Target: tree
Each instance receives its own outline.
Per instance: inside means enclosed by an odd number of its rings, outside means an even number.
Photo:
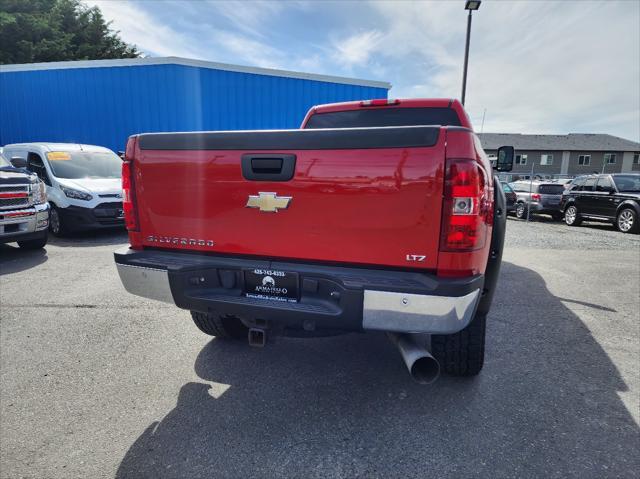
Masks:
[[[106,22],[99,8],[95,7],[90,8],[84,5],[78,0],[0,0],[0,64],[8,64],[59,61],[125,58],[135,58],[141,55],[137,48],[122,41],[116,31],[110,29],[111,22]]]

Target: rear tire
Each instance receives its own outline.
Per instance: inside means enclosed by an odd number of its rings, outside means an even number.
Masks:
[[[628,207],[622,209],[618,214],[616,220],[616,226],[618,230],[624,233],[638,233],[640,230],[640,225],[638,221],[638,216],[633,208]]]
[[[192,318],[195,324],[203,333],[220,338],[239,340],[241,339],[248,340],[248,329],[238,318],[231,316],[222,316],[217,314],[205,313],[191,311]]]
[[[515,215],[518,219],[524,219],[526,216],[526,207],[525,203],[521,202],[520,202],[516,204]]]
[[[466,328],[456,333],[448,335],[432,335],[431,340],[431,353],[439,362],[442,371],[450,375],[464,377],[475,376],[481,371],[484,361],[486,315],[477,315]]]
[[[31,240],[21,241],[17,242],[21,249],[30,250],[40,249],[44,247],[47,243],[48,239],[48,235],[46,234],[41,238]]]
[[[578,208],[574,205],[569,205],[565,210],[564,216],[565,222],[568,226],[578,226],[582,223],[582,219],[579,213]]]

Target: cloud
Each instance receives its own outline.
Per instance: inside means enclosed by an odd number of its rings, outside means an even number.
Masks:
[[[460,97],[466,21],[462,1],[411,2],[407,1],[275,2],[135,2],[91,0],[85,3],[99,6],[125,40],[135,44],[146,53],[161,56],[175,55],[208,60],[390,81],[394,86],[389,95],[396,97]],[[474,123],[479,126],[485,108],[487,112],[484,131],[537,132],[604,132],[638,140],[640,134],[640,2],[616,1],[565,2],[549,1],[499,1],[485,0],[473,19],[466,107]]]
[[[240,59],[240,63],[247,63],[251,65],[267,68],[282,68],[283,60],[285,56],[282,52],[260,41],[250,39],[242,36],[224,32],[217,32],[213,34],[216,45],[227,50],[237,58]]]
[[[112,21],[112,29],[119,31],[124,40],[135,45],[145,54],[153,56],[175,56],[271,68],[310,71],[318,71],[323,63],[322,58],[318,53],[295,55],[269,44],[260,28],[265,28],[271,19],[276,19],[281,8],[280,4],[265,2],[203,2],[141,1],[133,2],[106,0],[83,0],[86,5],[99,7],[108,21]],[[302,9],[307,7],[303,4],[291,4]]]
[[[132,3],[121,1],[93,0],[86,0],[83,2],[89,6],[98,6],[107,21],[113,21],[111,28],[120,32],[124,40],[137,46],[142,52],[154,56],[176,56],[194,58],[203,58],[191,38],[165,24],[159,23],[140,6],[149,4],[149,2],[142,2]],[[153,6],[158,4],[154,2]]]
[[[333,57],[337,62],[349,68],[356,66],[363,66],[368,62],[373,53],[378,47],[384,35],[376,30],[372,30],[354,34],[345,38],[337,39],[332,42],[332,46],[334,50]]]
[[[636,2],[487,2],[473,16],[466,108],[478,128],[485,108],[487,109],[485,131],[560,133],[574,131],[587,131],[591,128],[636,139],[640,138],[640,38],[637,26],[640,20],[640,4]],[[395,58],[397,64],[407,66],[394,78],[388,78],[394,85],[393,96],[460,97],[466,20],[460,4],[422,3],[376,3],[372,4],[388,21],[380,52],[388,63]]]
[[[279,14],[284,7],[283,3],[257,0],[249,1],[244,0],[224,2],[215,0],[206,2],[207,6],[215,11],[229,21],[233,27],[239,31],[252,36],[267,37],[260,30],[268,20]]]
[[[480,43],[472,68],[474,73],[469,82],[470,94],[469,109],[476,113],[485,106],[492,113],[485,129],[492,128],[494,120],[505,131],[551,132],[588,131],[592,128],[637,139],[640,135],[640,39],[637,28],[639,17],[638,3],[625,5],[588,3],[582,4],[569,3],[561,8],[549,8],[541,14],[528,5],[520,12],[523,18],[522,26],[531,25],[531,31],[524,37],[504,46],[497,54],[488,41]]]

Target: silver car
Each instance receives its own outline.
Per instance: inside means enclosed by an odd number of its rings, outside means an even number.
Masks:
[[[517,195],[515,210],[516,217],[521,219],[526,218],[528,214],[546,214],[552,216],[554,220],[558,221],[562,219],[563,215],[560,206],[564,185],[558,182],[541,180],[521,180],[510,183],[511,187]]]

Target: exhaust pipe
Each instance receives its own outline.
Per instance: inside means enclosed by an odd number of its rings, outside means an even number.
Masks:
[[[438,362],[430,353],[426,348],[418,343],[415,335],[389,332],[387,334],[389,338],[397,347],[402,357],[409,372],[414,380],[421,384],[431,384],[439,377],[440,371],[440,366]]]

